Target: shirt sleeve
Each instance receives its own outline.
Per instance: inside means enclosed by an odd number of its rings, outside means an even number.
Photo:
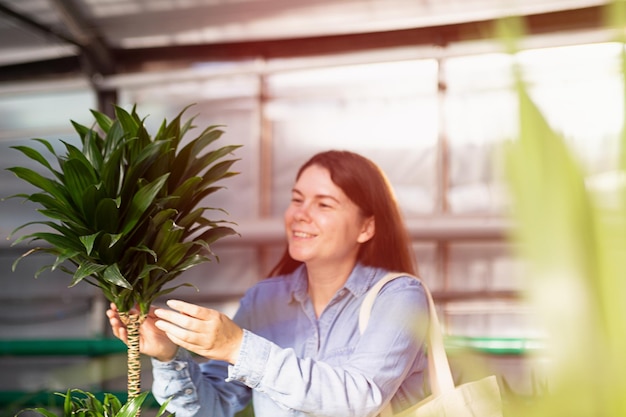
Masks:
[[[229,365],[227,381],[240,382],[255,390],[263,393],[283,407],[298,411],[305,415],[336,417],[363,417],[376,415],[384,404],[392,397],[408,374],[419,355],[423,355],[423,347],[427,326],[427,302],[421,284],[415,279],[395,279],[384,286],[375,301],[367,328],[361,337],[347,363],[336,366],[309,358],[299,358],[291,348],[283,348],[246,330],[238,360],[234,365]]]
[[[202,416],[225,417],[232,417],[247,405],[251,397],[250,388],[236,382],[226,382],[227,368],[227,363],[219,361],[211,361],[199,364],[193,359],[190,353],[180,348],[175,358],[168,362],[161,362],[152,358],[152,367],[154,379],[152,389],[152,393],[156,400],[161,404],[170,399],[167,410],[179,417],[198,417]]]

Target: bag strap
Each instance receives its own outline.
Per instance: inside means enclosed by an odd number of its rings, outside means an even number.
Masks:
[[[420,281],[426,295],[429,307],[429,322],[427,338],[427,349],[429,380],[432,394],[436,397],[455,388],[452,374],[446,354],[440,325],[432,296],[428,288],[420,278],[409,274],[404,273],[390,272],[373,286],[366,295],[362,303],[359,314],[359,329],[361,334],[364,332],[370,317],[372,307],[377,295],[383,286],[390,281],[399,277],[411,277]]]

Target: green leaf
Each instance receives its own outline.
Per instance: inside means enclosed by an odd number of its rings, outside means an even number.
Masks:
[[[20,411],[15,417],[19,416],[23,413],[32,411],[40,414],[45,417],[60,417],[58,416],[52,412],[44,408],[40,407],[37,408],[28,408]]]
[[[112,417],[116,416],[119,411],[122,407],[122,405],[118,398],[114,395],[110,393],[105,393],[103,402],[104,406],[110,410],[111,412],[111,417]]]
[[[190,176],[195,176],[199,173],[191,171],[188,175],[189,170],[193,167],[196,157],[209,145],[222,136],[223,131],[217,129],[217,126],[210,126],[198,137],[192,140],[179,151],[173,164],[172,178],[175,178],[177,183]]]
[[[98,125],[105,133],[108,133],[112,126],[113,122],[111,118],[110,118],[106,115],[105,114],[95,110],[91,110],[91,112],[95,119]]]
[[[151,206],[159,192],[160,192],[167,179],[168,175],[167,173],[156,180],[145,186],[141,187],[132,199],[129,211],[124,217],[124,223],[122,233],[124,234],[128,233],[133,229],[147,209]]]
[[[169,209],[162,210],[158,212],[152,217],[151,222],[152,226],[156,229],[160,228],[161,226],[166,220],[171,219],[178,213],[176,209],[171,208]]]
[[[55,262],[51,265],[50,270],[54,270],[67,260],[73,260],[78,258],[81,254],[81,252],[70,250],[59,250],[56,257]]]
[[[124,185],[122,189],[122,195],[130,195],[134,192],[138,182],[142,178],[149,180],[167,174],[167,165],[162,163],[161,158],[167,158],[168,151],[168,142],[152,143],[143,148],[135,159],[134,163],[130,165],[124,179]],[[158,174],[154,175],[156,171]],[[160,165],[166,165],[163,167]]]
[[[132,286],[126,279],[121,272],[117,264],[113,264],[108,266],[104,271],[103,277],[105,281],[124,288],[131,289],[132,291]]]
[[[147,396],[148,392],[149,391],[145,391],[136,397],[130,399],[119,411],[116,417],[135,417],[140,409]]]
[[[198,254],[194,254],[186,257],[183,261],[176,265],[176,269],[174,271],[177,273],[181,273],[193,267],[206,262],[210,262],[212,260],[208,257],[203,255]],[[210,251],[207,252],[211,253]]]
[[[170,194],[180,197],[184,201],[189,200],[193,195],[196,189],[198,189],[198,185],[202,183],[203,178],[195,176],[197,177],[192,177],[188,178]]]
[[[77,251],[82,252],[84,249],[82,245],[78,239],[75,239],[71,236],[61,235],[52,233],[44,232],[36,232],[24,237],[29,238],[31,237],[37,240],[43,240],[47,242],[54,247],[62,249],[71,249]]]
[[[38,188],[39,188],[48,193],[52,196],[62,201],[69,206],[69,200],[65,190],[65,187],[54,181],[41,175],[38,173],[30,169],[22,167],[11,167],[7,170],[11,171],[20,178],[25,181]]]
[[[74,286],[84,279],[86,277],[90,276],[94,276],[100,273],[105,270],[108,266],[95,263],[88,261],[83,261],[78,267],[75,272],[70,287]]]
[[[217,160],[227,155],[229,155],[242,146],[236,145],[232,145],[223,147],[209,153],[193,162],[192,166],[188,170],[188,175],[197,175],[205,168]]]
[[[239,160],[227,160],[216,164],[207,171],[203,176],[203,188],[213,183],[230,175],[234,175],[236,173],[230,173],[229,170],[232,165]]]
[[[82,209],[83,195],[88,188],[95,186],[100,182],[93,168],[85,163],[85,161],[77,159],[72,159],[63,164],[63,170],[65,177],[65,187],[68,191],[74,204]]]
[[[71,415],[71,414],[73,410],[71,398],[72,389],[68,389],[65,395],[64,405],[63,407],[65,415]]]
[[[104,141],[105,145],[104,152],[104,163],[107,164],[108,162],[108,157],[124,144],[125,144],[125,141],[131,142],[133,139],[132,137],[128,138],[127,137],[128,132],[124,132],[121,125],[120,125],[119,121],[115,120],[106,134]]]
[[[89,235],[84,236],[80,236],[79,238],[83,245],[85,249],[85,251],[87,255],[91,255],[91,253],[93,249],[95,240],[97,239],[101,232],[96,232],[96,233]]]
[[[222,238],[233,235],[238,235],[238,233],[233,229],[229,227],[223,226],[219,226],[211,229],[205,232],[198,236],[196,240],[204,241],[209,244],[213,243]]]
[[[140,125],[136,119],[131,116],[126,110],[119,106],[115,106],[115,113],[117,121],[121,126],[122,130],[125,132],[125,136],[130,137],[136,137],[139,126]]]
[[[169,404],[171,399],[171,397],[164,401],[163,403],[159,409],[155,417],[159,417],[163,415],[166,410],[166,408]]]
[[[157,258],[157,253],[151,248],[145,245],[139,245],[141,246],[134,247],[133,246],[132,251],[141,252],[148,254],[154,260],[158,259]]]
[[[116,196],[120,187],[120,182],[123,176],[124,168],[125,166],[123,160],[125,151],[123,147],[115,148],[115,149],[107,155],[101,167],[100,174],[102,185],[107,195],[111,197]]]
[[[166,252],[161,254],[157,262],[159,266],[163,267],[164,269],[169,270],[173,268],[178,265],[188,252],[192,245],[192,242],[186,242],[184,243],[172,243],[168,248]]]
[[[119,231],[120,213],[118,201],[111,198],[104,198],[99,200],[96,208],[93,214],[94,216],[93,225],[96,230],[101,230],[108,233],[115,233]]]
[[[11,148],[15,149],[20,151],[28,157],[36,161],[45,167],[51,172],[56,174],[58,177],[59,172],[54,169],[50,164],[47,159],[42,156],[38,151],[33,148],[25,146],[12,146]]]
[[[176,222],[182,227],[188,230],[192,229],[196,223],[201,222],[203,219],[202,214],[208,209],[204,207],[199,207],[185,215]]]
[[[165,253],[173,250],[173,245],[177,245],[181,241],[184,234],[184,229],[176,225],[173,220],[169,219],[163,223],[157,234],[152,246],[156,253],[160,256]],[[164,265],[160,262],[159,260],[159,265]]]
[[[39,204],[44,207],[50,212],[66,212],[69,208],[65,201],[60,200],[55,198],[49,194],[45,193],[34,193],[28,196],[22,194],[21,196],[26,196],[28,200]],[[66,214],[65,218],[68,216]]]

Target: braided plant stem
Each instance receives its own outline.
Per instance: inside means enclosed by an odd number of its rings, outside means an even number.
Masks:
[[[128,347],[127,354],[128,400],[137,397],[141,394],[141,371],[140,348],[140,340],[139,331],[141,323],[145,320],[146,315],[138,314],[131,314],[128,312],[120,312],[120,318],[127,328],[127,343]]]

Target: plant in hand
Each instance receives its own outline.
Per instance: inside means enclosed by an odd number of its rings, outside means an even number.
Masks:
[[[46,176],[26,167],[17,166],[8,169],[20,178],[36,187],[36,193],[14,195],[41,205],[40,211],[47,219],[26,223],[13,232],[34,224],[45,228],[19,237],[12,245],[26,240],[45,243],[27,251],[13,265],[14,270],[21,259],[35,252],[53,254],[55,261],[38,271],[59,269],[72,275],[70,287],[84,281],[99,288],[107,299],[116,305],[128,329],[128,394],[130,400],[140,394],[139,326],[145,318],[154,300],[185,284],[164,288],[168,283],[193,266],[216,258],[209,246],[217,240],[236,233],[225,220],[211,220],[205,215],[222,209],[202,206],[208,196],[223,188],[215,183],[236,174],[230,170],[236,159],[230,158],[239,145],[209,148],[224,132],[217,126],[206,127],[196,138],[184,142],[182,137],[193,128],[192,119],[182,123],[183,110],[169,123],[164,120],[153,137],[146,129],[134,106],[130,112],[116,106],[114,119],[92,109],[95,123],[91,128],[72,122],[82,144],[82,149],[62,140],[66,152],[59,156],[48,140],[36,139],[51,155],[55,166],[33,147],[17,146],[13,147],[42,166],[50,175]]]

